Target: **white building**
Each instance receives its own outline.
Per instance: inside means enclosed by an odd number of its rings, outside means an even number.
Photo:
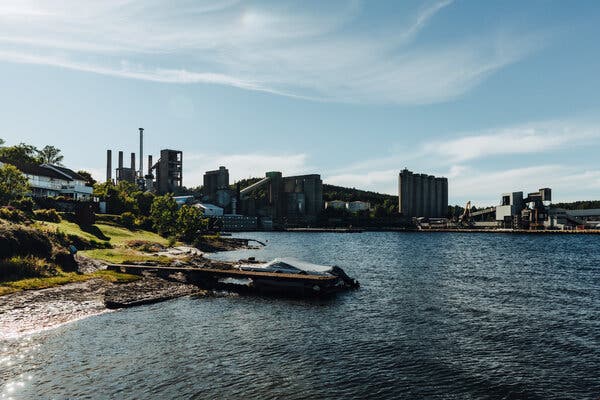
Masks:
[[[333,200],[325,203],[325,208],[328,209],[345,209],[347,203],[343,201],[339,200]]]
[[[59,166],[47,164],[40,165],[23,163],[8,162],[0,158],[0,167],[7,163],[13,165],[23,173],[28,179],[32,197],[47,197],[62,196],[71,198],[77,200],[91,200],[93,191],[92,187],[87,185],[85,178],[73,171],[67,168]]]
[[[209,217],[223,216],[223,208],[217,206],[212,204],[204,203],[198,203],[193,205],[203,211],[204,216]]]
[[[371,209],[370,203],[369,202],[357,201],[354,201],[346,203],[346,207],[349,212],[353,213],[361,211],[367,211]]]

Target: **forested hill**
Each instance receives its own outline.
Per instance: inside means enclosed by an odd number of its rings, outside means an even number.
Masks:
[[[323,184],[323,200],[326,201],[339,200],[348,202],[351,201],[361,201],[370,202],[373,207],[377,205],[382,205],[385,203],[389,205],[393,204],[397,206],[398,197],[393,195],[384,194],[352,188],[348,188],[344,187],[327,184]],[[241,190],[257,182],[263,178],[250,178],[248,179],[243,179],[239,181]],[[237,181],[235,184],[231,185],[232,190],[236,188]]]
[[[559,203],[551,204],[555,207],[561,208],[569,210],[573,210],[596,209],[600,209],[600,200],[589,200],[587,201],[579,201],[564,203]]]
[[[395,204],[399,201],[397,196],[362,190],[353,188],[349,188],[327,184],[323,184],[323,200],[326,201],[338,200],[345,201],[363,201],[370,202],[373,207],[378,204],[382,205],[387,199],[387,203]]]

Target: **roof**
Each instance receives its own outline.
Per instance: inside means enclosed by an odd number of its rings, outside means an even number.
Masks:
[[[600,216],[600,209],[586,209],[582,210],[566,210],[567,213],[572,216],[577,217],[587,217]]]
[[[35,164],[26,163],[20,162],[16,162],[0,157],[0,162],[13,165],[23,173],[29,175],[42,176],[56,179],[69,180],[67,181],[74,180],[66,176],[58,171]]]
[[[194,205],[194,206],[208,210],[215,211],[223,211],[223,208],[217,206],[212,204],[204,203],[198,203]]]
[[[61,166],[50,164],[42,164],[41,167],[51,169],[57,171],[62,174],[67,176],[69,179],[74,180],[86,181],[86,178],[85,178],[74,171],[68,168]]]

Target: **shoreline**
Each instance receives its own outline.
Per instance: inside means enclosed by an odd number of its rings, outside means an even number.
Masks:
[[[138,301],[146,304],[191,295],[206,295],[206,292],[193,285],[150,276],[146,276],[137,281],[129,283],[112,283],[100,278],[93,278],[86,281],[67,284],[50,288],[35,290],[29,290],[3,295],[0,307],[0,340],[18,339],[22,337],[56,328],[69,323],[93,316],[115,311],[106,305],[109,301]]]
[[[174,275],[164,278],[148,273],[131,282],[111,282],[101,277],[94,277],[84,280],[41,289],[22,290],[0,296],[0,341],[13,340],[59,327],[66,324],[119,309],[154,303],[191,295],[204,296],[209,295],[209,291],[204,290],[195,285],[184,282],[182,276]],[[88,275],[98,271],[106,270],[108,262],[83,256],[77,256],[78,270],[81,275]],[[229,251],[249,248],[247,239],[231,239],[225,240],[213,240],[208,247],[213,251]],[[165,253],[173,259],[173,263],[181,262],[178,257],[184,254],[190,254],[190,248],[183,246],[168,248]],[[193,255],[202,259],[205,264],[222,264],[222,261],[214,261],[206,257],[210,254],[199,251]]]
[[[414,233],[437,233],[441,232],[460,233],[486,233],[491,234],[495,233],[510,234],[557,234],[600,235],[600,229],[572,230],[537,230],[515,229],[504,229],[500,228],[496,229],[458,228],[435,228],[413,229],[397,228],[391,227],[387,228],[383,227],[378,228],[366,227],[355,227],[351,228],[291,228],[280,231],[251,231],[254,232],[278,232],[301,233],[353,233],[376,232],[391,232]],[[243,232],[235,232],[238,233],[245,233]]]

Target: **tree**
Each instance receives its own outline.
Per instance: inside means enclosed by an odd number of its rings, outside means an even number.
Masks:
[[[34,146],[28,145],[24,143],[21,143],[15,146],[8,146],[0,148],[0,157],[4,158],[6,162],[11,163],[25,163],[36,164],[40,162],[37,156],[37,148]]]
[[[5,142],[1,137],[0,140],[0,146],[2,146]]]
[[[86,185],[91,187],[95,187],[94,186],[97,182],[91,175],[89,172],[82,170],[76,171],[78,172],[76,173],[80,175],[86,180]]]
[[[41,150],[37,150],[37,154],[39,162],[42,163],[57,165],[61,165],[61,163],[64,157],[60,154],[61,150],[55,147],[50,145],[46,145]]]
[[[196,207],[187,205],[183,205],[177,214],[177,236],[182,240],[186,242],[191,242],[196,239],[201,231],[207,227],[208,223],[207,219],[202,218],[202,212]]]
[[[20,199],[26,195],[29,189],[28,179],[14,166],[9,164],[4,164],[0,169],[0,205],[7,205],[12,200]]]
[[[138,211],[140,215],[145,216],[149,216],[150,214],[152,204],[154,200],[155,196],[152,192],[145,192],[139,191],[135,193],[134,192],[133,197]]]
[[[172,197],[171,195],[164,195],[162,196],[156,196],[153,201],[150,211],[150,217],[154,227],[161,236],[168,236],[176,234],[176,227],[178,215],[178,205]]]

